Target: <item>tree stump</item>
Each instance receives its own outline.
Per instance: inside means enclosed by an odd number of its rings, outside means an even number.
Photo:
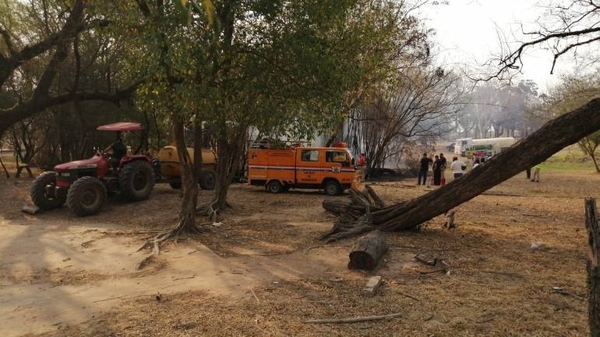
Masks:
[[[387,250],[388,246],[385,239],[385,236],[381,231],[375,230],[359,238],[351,253],[349,255],[350,261],[348,265],[348,269],[355,269],[374,270],[379,260]]]
[[[600,336],[600,270],[599,266],[600,256],[600,234],[598,226],[598,214],[595,198],[586,198],[585,202],[586,216],[586,227],[588,232],[589,256],[587,266],[588,300],[588,316],[590,332],[590,336]]]

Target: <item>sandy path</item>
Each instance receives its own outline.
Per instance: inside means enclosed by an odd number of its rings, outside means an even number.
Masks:
[[[81,323],[126,300],[147,296],[201,290],[217,295],[225,294],[232,297],[251,296],[250,289],[256,285],[281,279],[293,279],[305,274],[342,273],[346,271],[336,263],[337,254],[324,254],[317,248],[310,251],[272,256],[260,256],[248,251],[246,255],[225,259],[220,257],[201,244],[191,241],[168,246],[148,268],[139,272],[134,267],[146,256],[147,252],[134,252],[140,244],[140,235],[133,235],[113,230],[109,224],[69,226],[60,223],[35,220],[0,220],[0,250],[2,258],[0,265],[0,324],[3,337],[17,336],[29,333],[34,334],[56,329],[63,325]],[[311,254],[311,261],[306,257]]]

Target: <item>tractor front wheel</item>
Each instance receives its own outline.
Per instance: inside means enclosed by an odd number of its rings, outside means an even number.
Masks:
[[[64,194],[61,196],[57,195],[56,186],[56,172],[52,171],[43,172],[43,173],[35,179],[30,192],[30,196],[34,204],[42,210],[49,210],[57,208],[63,205],[65,202]]]
[[[124,166],[118,178],[120,192],[123,198],[128,201],[139,201],[147,199],[152,191],[155,182],[151,165],[145,161],[133,161]]]
[[[87,216],[99,213],[107,197],[107,191],[105,186],[101,181],[94,177],[86,176],[75,181],[69,189],[67,196],[67,206],[78,216]]]

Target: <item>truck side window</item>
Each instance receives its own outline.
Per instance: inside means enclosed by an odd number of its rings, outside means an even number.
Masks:
[[[302,161],[313,162],[314,162],[318,161],[319,155],[319,154],[318,150],[302,150],[302,156],[301,154]]]
[[[326,161],[329,162],[333,162],[342,163],[343,166],[349,166],[350,164],[348,160],[348,157],[345,151],[327,151],[326,156]]]

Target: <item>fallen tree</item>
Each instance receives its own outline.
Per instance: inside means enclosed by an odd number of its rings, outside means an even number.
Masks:
[[[541,128],[526,138],[522,139],[510,148],[496,156],[477,169],[454,181],[440,188],[407,202],[378,209],[372,209],[359,216],[342,213],[330,231],[324,234],[321,238],[327,242],[334,241],[374,230],[387,231],[396,231],[413,229],[420,224],[452,209],[533,166],[544,161],[555,153],[567,146],[575,143],[580,139],[600,129],[600,98],[596,98],[579,108],[548,122]]]

